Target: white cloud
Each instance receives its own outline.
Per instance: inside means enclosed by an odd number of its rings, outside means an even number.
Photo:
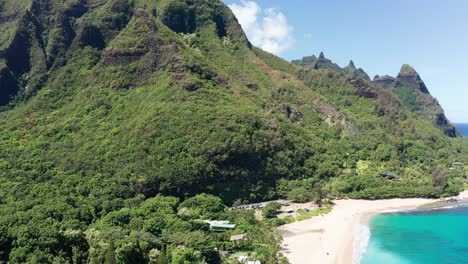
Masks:
[[[256,2],[247,0],[241,0],[241,4],[231,4],[229,6],[237,18],[250,41],[255,45],[271,53],[278,55],[291,48],[294,42],[293,33],[293,27],[288,24],[286,16],[281,12],[273,8],[269,8],[264,11],[261,8]]]

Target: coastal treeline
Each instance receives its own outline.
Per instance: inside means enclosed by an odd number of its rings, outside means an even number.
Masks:
[[[256,220],[253,210],[228,210],[219,197],[205,194],[201,194],[182,201],[175,197],[158,195],[152,198],[146,199],[141,195],[125,201],[120,205],[120,209],[96,216],[92,205],[83,206],[78,210],[71,209],[66,203],[45,204],[23,214],[5,213],[1,218],[2,233],[0,244],[2,260],[6,255],[11,263],[174,263],[237,263],[237,257],[243,256],[266,263],[284,263],[278,251],[281,239],[278,233],[272,229],[272,222]],[[202,220],[221,219],[234,224],[237,228],[220,233],[211,231],[209,224]],[[248,239],[231,241],[230,236],[240,234]],[[10,218],[15,220],[14,224],[5,225]],[[238,252],[238,255],[228,255],[233,252]]]

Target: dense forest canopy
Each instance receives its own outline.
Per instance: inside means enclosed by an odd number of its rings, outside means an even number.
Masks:
[[[342,69],[320,55],[316,64],[289,63],[251,45],[231,11],[218,0],[32,0],[26,1],[0,0],[0,262],[20,263],[235,263],[235,254],[228,256],[221,252],[247,254],[266,263],[279,263],[283,261],[278,254],[279,235],[271,228],[278,222],[257,220],[252,211],[226,210],[230,205],[284,198],[301,201],[318,200],[324,197],[376,198],[391,197],[437,197],[455,194],[464,187],[466,170],[459,168],[448,170],[453,162],[468,163],[468,144],[456,132],[444,116],[434,121],[431,113],[444,114],[421,87],[421,79],[405,66],[402,70],[400,80],[383,85],[352,64]],[[228,220],[237,227],[227,233],[213,233],[203,220]],[[229,240],[231,234],[246,234],[248,239],[239,243]],[[396,175],[397,180],[392,181],[375,176],[387,171]],[[417,102],[417,108],[411,108],[412,101]]]

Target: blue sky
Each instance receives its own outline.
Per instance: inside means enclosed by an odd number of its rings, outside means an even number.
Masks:
[[[358,67],[362,67],[370,76],[387,74],[396,76],[402,64],[406,63],[412,65],[420,74],[433,96],[437,98],[445,110],[446,114],[452,122],[468,122],[468,0],[462,0],[299,0],[243,0],[224,0],[235,12],[252,42],[257,45],[288,60],[299,58],[323,51],[327,57],[342,66],[346,66],[351,58]]]

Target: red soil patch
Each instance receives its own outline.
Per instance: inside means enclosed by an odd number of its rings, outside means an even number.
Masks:
[[[264,64],[258,63],[257,62],[256,66],[261,69],[268,73],[272,73],[274,70],[274,69]]]

